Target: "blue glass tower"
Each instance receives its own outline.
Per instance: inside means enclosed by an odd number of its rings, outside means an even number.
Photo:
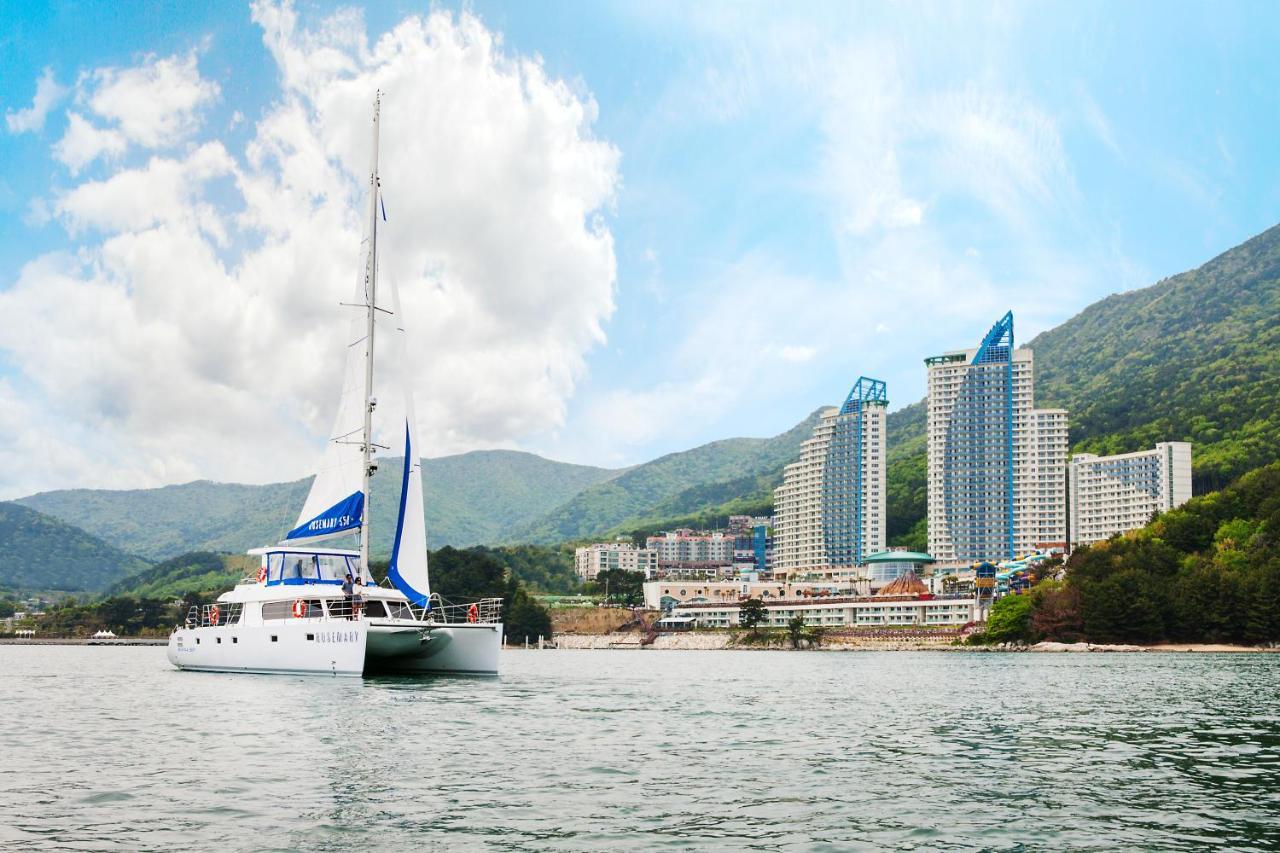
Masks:
[[[1013,315],[1009,311],[990,329],[964,370],[953,396],[943,451],[942,476],[943,511],[954,560],[1008,559],[1015,556],[1014,380],[1013,369],[1014,334]]]
[[[834,432],[827,453],[823,500],[824,532],[829,563],[834,566],[858,566],[866,555],[867,491],[867,460],[864,411],[869,406],[888,407],[887,390],[885,381],[863,377],[857,380],[840,409],[834,424]]]

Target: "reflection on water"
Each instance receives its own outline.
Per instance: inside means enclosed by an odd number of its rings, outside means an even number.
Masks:
[[[431,847],[586,850],[604,847],[731,849],[960,849],[987,850],[1280,848],[1280,655],[1008,655],[937,653],[864,653],[557,651],[505,653],[501,679],[359,680],[180,673],[168,667],[161,648],[0,647],[0,795],[5,799],[0,846],[28,849],[170,849],[190,845],[228,850]]]

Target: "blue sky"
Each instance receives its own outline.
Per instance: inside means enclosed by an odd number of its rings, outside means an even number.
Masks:
[[[273,387],[218,358],[172,357],[188,371],[152,376],[148,349],[129,348],[144,332],[156,347],[194,331],[162,322],[223,286],[256,295],[281,280],[280,309],[308,311],[307,272],[295,263],[276,278],[251,278],[273,227],[254,219],[253,179],[288,185],[286,164],[254,161],[297,106],[325,155],[341,167],[358,156],[326,92],[436,50],[403,36],[405,19],[469,20],[495,44],[487,76],[455,80],[437,55],[431,77],[391,76],[423,87],[421,111],[393,83],[386,121],[415,122],[439,99],[488,103],[464,88],[540,62],[542,78],[490,126],[425,124],[383,152],[387,170],[430,162],[411,141],[458,135],[463,159],[519,126],[509,165],[552,174],[533,202],[496,187],[486,206],[456,214],[477,222],[568,196],[587,213],[557,232],[525,235],[518,217],[494,245],[442,244],[410,232],[401,244],[421,259],[422,288],[464,294],[457,303],[424,303],[472,334],[449,345],[443,331],[418,354],[423,364],[456,366],[422,383],[428,453],[511,446],[571,461],[620,466],[730,435],[773,435],[842,395],[861,373],[887,380],[894,408],[923,396],[923,357],[971,344],[1010,307],[1022,342],[1109,293],[1139,287],[1197,265],[1275,223],[1279,207],[1280,13],[1273,4],[664,4],[475,2],[452,4],[297,5],[295,29],[263,38],[290,8],[190,4],[8,3],[0,16],[0,300],[0,426],[23,433],[1,461],[0,497],[66,485],[143,486],[194,478],[268,480],[305,474],[307,456],[257,444],[256,433],[164,416],[158,388],[203,388],[173,408],[217,407],[312,452],[329,414],[324,370],[265,405]],[[113,219],[77,190],[137,172],[134,194],[148,195],[159,161],[183,164],[171,218]],[[153,269],[146,236],[167,222],[185,222],[227,283],[192,272],[192,292],[176,293],[189,268],[177,252],[170,268]],[[124,86],[130,69],[150,70],[137,84],[162,85],[168,72],[188,88],[167,113],[146,113],[148,97]],[[356,166],[315,179],[334,211],[357,209],[345,183]],[[531,273],[527,282],[479,261],[527,238],[537,244],[512,252]],[[82,156],[63,145],[75,112],[103,133]],[[441,176],[422,185],[387,180],[388,209],[415,210],[399,193],[435,195]],[[43,75],[58,94],[39,122],[29,111]],[[227,319],[218,343],[253,333],[251,314]],[[483,312],[464,295],[494,289],[496,302],[528,302]],[[403,34],[392,59],[371,48],[393,30]],[[534,127],[557,127],[525,157]],[[261,365],[264,373],[298,370],[286,359]],[[172,283],[148,296],[147,275]],[[304,252],[305,244],[281,239],[281,252]],[[476,185],[452,209],[488,192]],[[485,335],[513,342],[497,354]],[[540,275],[563,278],[544,292]],[[252,401],[234,394],[254,381]],[[63,334],[79,346],[49,344]]]

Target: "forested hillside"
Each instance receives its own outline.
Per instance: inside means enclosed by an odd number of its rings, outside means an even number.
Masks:
[[[720,506],[730,500],[740,500],[745,506],[756,500],[771,504],[771,489],[780,480],[781,467],[798,457],[800,443],[811,435],[817,411],[786,432],[769,439],[735,438],[714,442],[683,452],[670,454],[636,467],[604,483],[588,488],[539,520],[512,533],[510,542],[553,543],[639,527],[656,519],[687,515]]]
[[[145,570],[119,579],[108,590],[108,595],[168,600],[194,593],[209,593],[232,588],[241,578],[255,576],[260,558],[239,554],[222,554],[210,552],[192,552],[168,559]]]
[[[102,590],[119,577],[144,569],[148,565],[146,561],[116,548],[98,538],[49,516],[15,503],[0,502],[0,541],[3,545],[4,558],[0,563],[0,588],[39,590]]]
[[[1003,623],[1006,635],[994,638],[1000,640],[1129,643],[1173,642],[1257,644],[1280,641],[1280,466],[1280,462],[1252,472],[1226,488],[1197,498],[1157,518],[1144,528],[1073,552],[1063,581],[1041,581],[1028,596],[1009,596],[996,603],[1003,618],[992,617],[992,624]]]

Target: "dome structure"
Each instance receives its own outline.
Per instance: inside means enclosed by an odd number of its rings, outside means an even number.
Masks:
[[[916,574],[914,570],[909,570],[891,581],[879,590],[878,594],[886,596],[919,595],[927,593],[928,589]]]
[[[910,571],[918,573],[927,565],[936,561],[927,553],[898,550],[878,552],[866,558],[864,562],[864,569],[873,586],[891,581]]]

